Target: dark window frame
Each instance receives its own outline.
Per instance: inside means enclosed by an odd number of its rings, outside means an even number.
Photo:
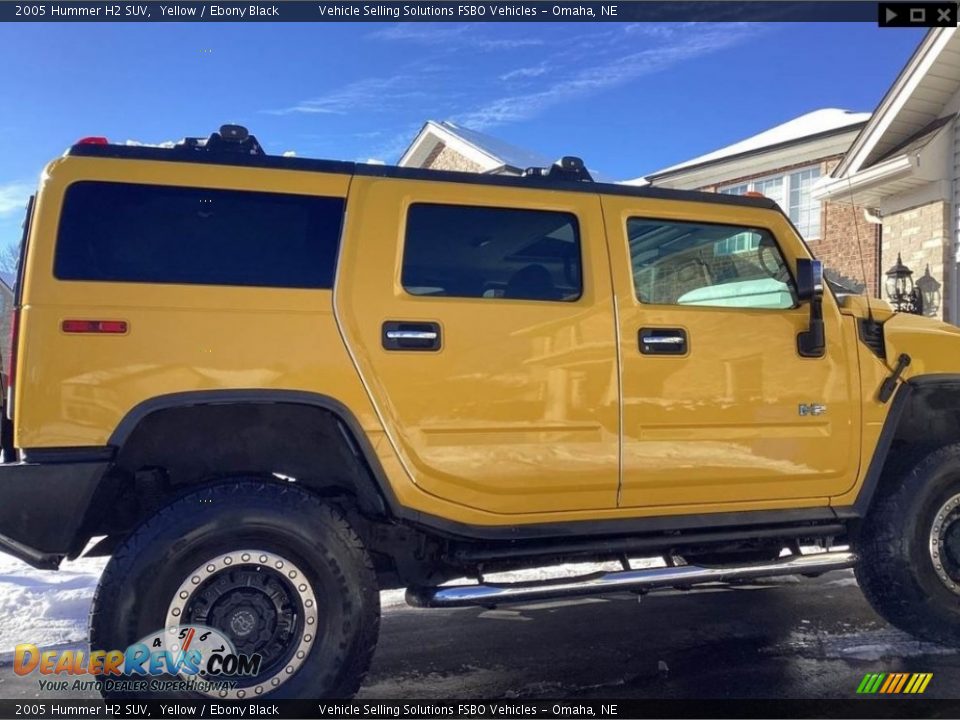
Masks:
[[[403,231],[403,245],[400,260],[400,286],[406,295],[413,298],[430,300],[431,299],[464,301],[535,302],[558,304],[562,306],[579,303],[585,298],[586,286],[584,255],[584,246],[581,229],[581,222],[579,214],[573,210],[547,210],[535,208],[499,205],[470,204],[455,202],[440,202],[433,200],[418,200],[407,204],[405,208]],[[436,295],[411,293],[404,278],[409,243],[410,221],[411,209],[425,207],[454,209],[499,211],[546,214],[562,216],[568,219],[574,235],[579,283],[576,295],[564,298],[512,298],[500,296],[485,297],[481,295],[458,295],[450,294]]]
[[[159,183],[114,181],[87,179],[72,182],[64,190],[57,230],[52,267],[53,277],[62,282],[88,282],[106,284],[136,284],[208,287],[231,287],[297,290],[332,290],[335,283],[346,208],[346,198],[335,195],[323,195]],[[162,192],[175,192],[200,196],[216,194],[236,202],[238,195],[247,195],[265,200],[277,197],[278,203],[302,201],[308,229],[317,230],[313,225],[324,221],[323,213],[329,214],[331,221],[336,217],[336,228],[328,232],[324,230],[299,238],[302,251],[315,250],[316,256],[308,252],[303,253],[319,263],[310,267],[317,268],[316,275],[310,280],[298,276],[289,282],[281,282],[268,271],[258,272],[260,268],[255,265],[240,269],[233,279],[204,278],[200,270],[195,278],[184,277],[166,278],[141,272],[149,266],[144,265],[139,276],[123,276],[119,273],[100,275],[83,269],[91,267],[92,263],[78,263],[76,268],[65,267],[71,260],[64,255],[64,243],[71,241],[65,234],[65,223],[70,221],[70,193],[77,189],[97,192],[97,186],[107,186],[118,192],[126,188],[139,192],[156,189]],[[273,269],[273,275],[283,274],[283,268],[279,266]],[[303,262],[307,258],[300,256],[297,261]]]

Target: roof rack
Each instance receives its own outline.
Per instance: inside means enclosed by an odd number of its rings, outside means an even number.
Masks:
[[[265,155],[265,151],[254,136],[249,134],[248,128],[238,125],[226,124],[221,126],[219,132],[214,132],[207,138],[184,138],[182,142],[176,145],[174,149],[187,151],[226,152],[250,155]]]
[[[548,178],[552,180],[593,182],[593,178],[586,168],[582,159],[575,156],[564,156],[548,168],[534,167],[529,167],[524,170],[523,177],[529,177]]]

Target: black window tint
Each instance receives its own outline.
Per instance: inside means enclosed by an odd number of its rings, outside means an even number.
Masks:
[[[406,291],[414,295],[476,298],[493,298],[562,301],[575,301],[582,294],[582,273],[579,234],[576,217],[569,213],[547,211],[426,204],[416,204],[409,207],[401,282]]]
[[[77,182],[68,188],[63,206],[53,272],[57,278],[67,280],[106,281],[310,288],[332,288],[344,203],[340,198],[105,182]]]

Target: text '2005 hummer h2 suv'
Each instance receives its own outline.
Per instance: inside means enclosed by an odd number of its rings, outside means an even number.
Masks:
[[[259,664],[222,697],[349,697],[361,684],[377,640],[380,588],[407,587],[408,602],[419,607],[494,606],[510,602],[853,568],[868,599],[890,622],[925,639],[960,641],[960,330],[823,288],[820,267],[780,209],[770,200],[593,183],[576,158],[510,178],[267,156],[242,127],[226,126],[206,141],[190,139],[170,149],[118,146],[90,137],[50,164],[27,214],[16,298],[16,326],[0,475],[0,548],[38,567],[52,569],[77,554],[110,555],[89,619],[92,649],[108,651],[185,624],[215,629]],[[496,571],[596,559],[622,561],[624,570],[521,584],[487,581]],[[637,556],[662,556],[664,567],[630,567]]]

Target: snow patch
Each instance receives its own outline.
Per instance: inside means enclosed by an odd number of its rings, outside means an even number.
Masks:
[[[890,628],[835,633],[814,630],[806,626],[791,633],[786,641],[772,650],[788,654],[799,654],[824,659],[871,661],[933,655],[955,654],[957,650],[932,643],[920,641],[901,631]]]
[[[0,661],[13,652],[15,646],[20,643],[29,643],[46,646],[85,641],[87,636],[87,618],[93,594],[107,558],[84,558],[62,563],[60,571],[55,572],[35,569],[7,555],[0,556]]]

